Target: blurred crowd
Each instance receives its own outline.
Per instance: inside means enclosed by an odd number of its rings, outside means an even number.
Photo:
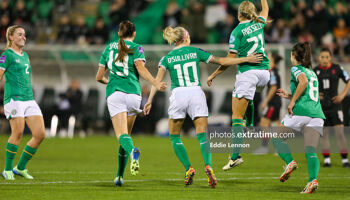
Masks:
[[[112,38],[122,20],[135,18],[140,13],[157,0],[102,0],[95,4],[94,11],[88,15],[81,12],[87,4],[82,1],[60,0],[0,0],[0,42],[6,42],[6,28],[12,24],[21,24],[28,28],[28,37],[37,43],[82,44],[104,44]],[[270,20],[265,29],[265,35],[266,43],[288,43],[310,41],[317,47],[328,46],[337,55],[344,60],[346,54],[350,53],[350,34],[349,30],[350,20],[350,5],[347,0],[269,0],[270,10]],[[231,32],[239,22],[237,18],[238,7],[241,0],[193,0],[183,1],[169,0],[158,28],[159,32],[167,26],[184,26],[190,31],[193,43],[227,43]],[[260,1],[255,0],[258,8]],[[39,27],[44,27],[43,32]]]

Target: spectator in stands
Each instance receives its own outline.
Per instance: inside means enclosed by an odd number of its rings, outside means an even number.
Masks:
[[[118,30],[119,23],[124,20],[127,20],[129,17],[129,11],[126,6],[126,1],[124,0],[113,0],[110,7],[109,13],[109,17],[111,20],[112,31],[113,30]]]
[[[94,26],[89,35],[89,43],[92,44],[100,44],[98,45],[105,44],[109,39],[109,31],[107,27],[105,25],[103,19],[99,17],[96,21]]]
[[[58,28],[57,41],[59,43],[64,44],[68,44],[73,42],[72,33],[72,29],[70,21],[70,17],[66,14],[60,18],[60,23]]]
[[[182,22],[187,30],[190,32],[191,38],[191,42],[194,43],[204,43],[206,42],[207,32],[205,25],[204,18],[204,6],[201,2],[195,1],[191,1],[189,5],[189,8],[184,9],[182,13],[183,17],[182,18]]]
[[[232,14],[228,14],[226,17],[225,21],[223,22],[224,23],[220,22],[216,25],[216,29],[219,30],[220,30],[220,42],[223,43],[227,43],[228,39],[229,38],[230,38],[231,33],[233,29],[234,29],[237,24],[237,22]]]
[[[290,30],[283,19],[278,19],[277,22],[277,24],[272,31],[272,41],[275,43],[289,43],[291,42],[290,35]]]
[[[60,123],[60,128],[67,129],[68,127],[68,123],[70,116],[75,116],[76,118],[78,117],[80,112],[81,112],[82,98],[83,94],[81,90],[80,89],[80,85],[78,80],[73,79],[71,82],[69,87],[65,92],[60,94],[60,102],[59,102],[57,115],[59,119]]]
[[[291,21],[291,34],[294,40],[298,40],[296,39],[303,33],[306,28],[306,24],[305,17],[301,14],[303,13],[298,13],[295,18],[294,17]]]
[[[76,25],[75,24],[72,28],[72,33],[74,41],[78,44],[86,44],[86,40],[88,35],[88,30],[89,32],[88,25],[87,27],[86,22],[84,16],[83,17],[82,15],[77,18]]]
[[[179,6],[176,1],[172,0],[168,3],[168,4],[165,12],[163,16],[163,28],[164,28],[168,26],[176,27],[177,26],[180,24],[181,16],[181,11],[179,7]]]
[[[336,45],[338,49],[340,56],[343,57],[345,56],[345,48],[348,44],[349,46],[349,29],[346,25],[345,19],[341,18],[339,19],[338,19],[336,27],[333,30],[334,36],[336,40]]]
[[[10,25],[10,19],[8,15],[2,15],[0,19],[0,43],[6,43],[7,39],[6,38],[6,33],[7,29]]]
[[[11,17],[12,15],[12,11],[10,7],[9,6],[9,1],[7,0],[2,0],[0,3],[0,17],[5,16],[3,15],[8,15],[6,16]]]
[[[316,40],[317,44],[321,44],[321,38],[326,34],[329,29],[328,23],[324,23],[327,22],[331,19],[330,18],[328,12],[326,9],[326,5],[325,2],[318,2],[318,1],[314,3],[313,8],[312,15],[310,19],[309,20],[311,24],[310,29],[311,32],[315,38],[315,42]]]
[[[14,11],[11,18],[12,18],[14,24],[26,25],[30,25],[32,23],[31,18],[32,18],[32,14],[31,11],[27,10],[26,6],[23,0],[18,0],[14,9]]]
[[[280,19],[284,18],[286,13],[284,11],[284,6],[285,0],[273,0],[273,7],[271,13],[271,18],[274,19]]]

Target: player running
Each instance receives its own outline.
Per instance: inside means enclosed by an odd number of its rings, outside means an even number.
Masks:
[[[209,151],[209,144],[207,136],[207,125],[208,109],[205,95],[201,88],[199,65],[200,62],[213,63],[224,65],[232,65],[244,62],[261,62],[262,57],[253,54],[248,57],[236,58],[222,58],[216,57],[209,53],[201,49],[190,46],[190,37],[187,31],[182,27],[171,28],[167,27],[164,31],[163,36],[170,44],[174,43],[176,47],[160,60],[158,73],[156,78],[157,82],[163,80],[166,70],[170,73],[172,94],[170,98],[170,105],[168,110],[169,118],[169,136],[175,153],[180,161],[184,166],[186,171],[185,178],[185,185],[191,185],[196,171],[191,166],[186,150],[180,138],[180,131],[187,113],[190,116],[194,123],[200,147],[205,164],[205,173],[207,173],[209,186],[215,188],[217,182],[211,164],[211,154]],[[152,87],[150,95],[144,109],[146,116],[150,112],[153,98],[156,92],[156,88]]]
[[[8,28],[6,33],[7,43],[6,47],[0,58],[0,80],[5,74],[5,79],[4,108],[6,117],[9,121],[11,128],[11,133],[6,148],[6,155],[5,168],[2,174],[3,178],[7,180],[15,180],[14,174],[22,176],[26,179],[34,179],[27,171],[26,166],[29,160],[33,157],[42,141],[45,137],[45,131],[42,113],[38,105],[34,99],[31,83],[31,67],[28,54],[22,50],[26,43],[26,35],[23,27],[16,25]],[[24,130],[26,123],[32,133],[32,137],[25,147],[17,165],[13,169],[13,161],[17,152]]]
[[[319,83],[316,75],[312,69],[311,62],[311,49],[310,44],[306,42],[307,43],[299,43],[293,46],[291,54],[291,61],[293,65],[291,69],[291,77],[290,84],[291,94],[282,89],[278,89],[277,95],[291,100],[288,106],[288,113],[290,114],[285,116],[282,121],[283,126],[293,129],[297,131],[302,131],[304,135],[305,154],[307,159],[309,176],[308,183],[301,193],[313,193],[318,187],[317,177],[320,164],[317,155],[316,150],[320,136],[322,133],[325,116],[322,110],[319,97]],[[287,165],[284,172],[280,178],[280,181],[283,182],[287,180],[293,171],[297,168],[297,164],[294,160],[288,146],[288,144],[283,141],[274,140],[274,144],[280,157],[285,161]]]
[[[164,90],[166,86],[165,82],[156,81],[149,72],[145,66],[145,56],[142,46],[133,42],[136,35],[136,30],[134,24],[129,21],[124,21],[120,23],[118,32],[119,40],[111,43],[104,50],[100,59],[98,73],[97,71],[96,80],[101,83],[107,84],[106,90],[107,104],[115,132],[120,144],[118,158],[118,171],[114,181],[117,186],[121,186],[123,183],[123,176],[129,156],[131,156],[130,171],[132,175],[137,175],[139,170],[139,161],[140,149],[134,147],[132,139],[130,136],[137,114],[141,112],[140,108],[141,100],[141,87],[139,81],[139,75],[151,83],[159,90]],[[109,70],[109,79],[103,76],[106,74],[107,70]]]
[[[254,53],[258,53],[263,55],[263,62],[254,64],[250,63],[243,63],[238,65],[238,73],[236,77],[235,87],[232,96],[232,128],[233,133],[242,132],[245,125],[243,121],[243,118],[246,113],[247,119],[246,126],[252,126],[253,124],[254,108],[253,99],[255,92],[260,92],[268,82],[270,78],[269,67],[269,61],[265,52],[265,44],[263,30],[267,22],[269,9],[267,0],[261,0],[262,10],[258,16],[256,13],[256,8],[253,3],[246,1],[242,2],[239,7],[238,17],[240,24],[232,31],[229,43],[229,57],[243,57],[248,56]],[[240,155],[240,148],[233,148],[233,153],[228,163],[223,168],[224,171],[229,170],[243,163],[243,160]],[[209,76],[207,82],[208,86],[211,86],[213,79],[227,69],[227,66],[221,66]],[[233,143],[238,144],[243,144],[243,138],[236,137]]]
[[[331,51],[327,48],[322,48],[319,57],[319,61],[320,65],[314,68],[314,70],[318,78],[321,104],[326,117],[324,126],[335,126],[334,130],[340,152],[342,159],[342,163],[343,167],[350,167],[347,156],[348,156],[348,152],[347,141],[345,137],[343,128],[344,126],[342,121],[340,115],[342,115],[341,107],[341,103],[350,88],[350,78],[346,71],[339,65],[331,62],[332,56]],[[320,141],[322,149],[322,153],[324,157],[323,167],[331,167],[330,150],[330,144],[328,134],[328,130],[325,130],[323,136]],[[342,79],[346,84],[346,86],[342,92],[338,94],[339,79]]]

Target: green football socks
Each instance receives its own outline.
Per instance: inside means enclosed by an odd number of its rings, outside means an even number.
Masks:
[[[33,157],[37,150],[37,149],[31,147],[27,145],[26,145],[21,156],[19,161],[17,167],[19,170],[23,170],[26,169],[26,166],[29,160]]]
[[[196,135],[199,142],[201,151],[205,164],[205,166],[209,165],[211,168],[212,162],[210,150],[208,137],[207,139],[206,134],[207,133],[200,133]]]
[[[310,146],[306,146],[305,151],[305,155],[307,160],[308,166],[309,178],[309,182],[315,179],[317,179],[318,174],[320,165],[319,160],[317,156],[316,149],[314,147]]]
[[[134,147],[132,139],[129,135],[125,133],[125,134],[120,135],[119,140],[119,142],[122,147],[126,152],[129,156],[131,154],[133,149],[134,149]]]
[[[128,162],[129,156],[123,148],[122,146],[119,147],[118,160],[118,166],[117,177],[123,177],[124,172]]]
[[[233,152],[231,158],[232,160],[236,160],[239,157],[241,149],[239,146],[239,145],[243,144],[244,137],[239,137],[239,133],[243,133],[243,130],[244,124],[242,119],[232,119],[232,134],[235,136],[232,138],[232,142],[234,146],[233,148]]]
[[[249,101],[245,114],[246,125],[247,127],[250,126],[254,126],[254,104],[253,100],[249,100]]]
[[[272,141],[274,146],[277,151],[278,155],[285,161],[287,165],[292,161],[293,161],[293,158],[288,145],[285,141],[282,140],[277,138],[273,138]]]
[[[180,135],[176,135],[170,134],[169,136],[172,143],[173,148],[176,155],[187,171],[188,171],[191,165],[185,148],[180,138]]]
[[[5,158],[6,156],[5,163],[5,171],[11,171],[13,168],[13,161],[17,152],[18,148],[18,146],[10,143],[7,143],[6,147],[6,151]]]

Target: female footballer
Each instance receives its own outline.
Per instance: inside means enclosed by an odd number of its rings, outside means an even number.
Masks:
[[[27,179],[34,179],[27,171],[26,166],[29,160],[33,157],[42,141],[45,137],[45,131],[42,113],[38,105],[34,99],[31,83],[31,67],[29,57],[27,53],[23,51],[23,49],[26,43],[26,35],[23,27],[16,25],[8,28],[6,33],[7,43],[6,47],[0,58],[0,80],[5,75],[6,83],[5,81],[4,108],[6,117],[9,121],[11,128],[11,134],[6,147],[6,155],[5,168],[2,175],[6,180],[15,180],[14,175],[20,175]],[[13,169],[13,161],[17,152],[25,127],[25,122],[32,132],[32,137],[25,147],[17,165]]]
[[[115,133],[121,146],[119,147],[118,162],[118,171],[114,181],[117,186],[121,186],[123,183],[123,175],[130,154],[131,158],[130,170],[132,175],[137,175],[139,170],[139,161],[140,149],[134,147],[132,139],[130,136],[137,114],[141,112],[140,108],[141,102],[141,87],[139,81],[139,75],[151,83],[159,90],[164,90],[166,87],[166,83],[155,80],[145,66],[145,56],[142,46],[133,42],[136,35],[136,30],[134,24],[130,21],[127,20],[120,23],[118,32],[119,40],[111,43],[106,47],[100,59],[98,73],[97,71],[96,80],[101,83],[107,84],[106,91],[108,109],[110,114]],[[104,76],[109,69],[109,80]]]

